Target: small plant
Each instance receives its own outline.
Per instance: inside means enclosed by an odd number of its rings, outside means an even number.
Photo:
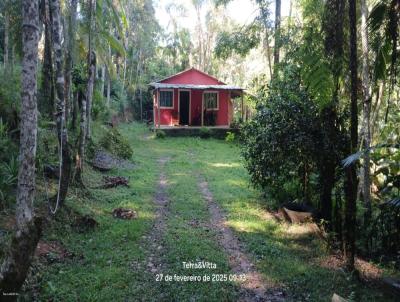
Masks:
[[[206,139],[211,137],[211,130],[209,128],[203,127],[199,129],[201,130],[200,131],[199,134],[201,138]]]
[[[0,164],[0,205],[4,206],[8,202],[14,197],[15,197],[14,192],[17,183],[18,171],[18,161],[16,157],[11,157],[8,163],[4,162]]]
[[[231,132],[227,132],[227,134],[225,138],[225,141],[228,142],[234,142],[235,140],[235,133]]]
[[[237,129],[239,129],[240,128],[242,123],[241,119],[235,119],[231,122],[230,127],[230,128]]]
[[[129,144],[129,143],[121,134],[116,128],[108,129],[104,136],[100,139],[99,144],[101,147],[113,154],[119,157],[126,159],[130,159],[133,155],[133,151]]]
[[[155,133],[156,138],[160,139],[164,139],[166,136],[166,135],[165,131],[158,129],[157,129]]]

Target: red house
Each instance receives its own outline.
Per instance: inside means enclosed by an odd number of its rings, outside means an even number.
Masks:
[[[229,127],[233,117],[233,98],[243,95],[243,89],[239,87],[230,86],[207,74],[194,68],[192,68],[166,78],[149,84],[153,89],[153,115],[154,127],[165,128],[180,126],[188,126]]]

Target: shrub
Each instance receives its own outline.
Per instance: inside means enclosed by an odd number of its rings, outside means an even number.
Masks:
[[[230,128],[237,129],[239,129],[242,123],[240,119],[235,119],[231,122],[230,127]]]
[[[302,84],[298,73],[293,70],[286,70],[285,76],[271,86],[267,97],[259,103],[257,113],[251,121],[243,125],[242,130],[243,141],[242,146],[242,154],[245,160],[245,165],[250,174],[253,185],[260,187],[272,196],[281,202],[285,202],[295,199],[308,199],[311,185],[309,175],[314,172],[320,149],[320,141],[318,109]],[[302,183],[304,188],[301,190]]]
[[[156,138],[160,139],[164,139],[166,137],[166,133],[162,130],[158,130],[160,129],[156,130],[155,134],[156,136]]]
[[[211,130],[211,129],[205,127],[201,127],[203,128],[200,128],[199,134],[201,138],[205,139],[210,138],[212,133]]]
[[[235,141],[235,133],[231,132],[227,132],[227,134],[225,138],[226,143],[227,142],[231,142]]]
[[[110,152],[110,153],[122,158],[126,159],[130,159],[133,155],[133,151],[129,144],[129,143],[121,134],[116,128],[112,128],[108,130],[107,130],[103,137],[100,139],[99,144],[101,147]]]
[[[16,187],[18,174],[18,161],[16,157],[12,156],[8,162],[4,162],[0,163],[0,205],[5,206],[11,199],[15,198],[14,192]]]

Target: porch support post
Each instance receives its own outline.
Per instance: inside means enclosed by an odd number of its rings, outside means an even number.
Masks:
[[[157,107],[158,111],[158,127],[160,130],[161,122],[160,116],[161,118],[160,111],[160,98],[158,93],[157,100],[157,104],[158,103]],[[156,91],[158,92],[158,90]]]
[[[203,128],[204,124],[204,95],[202,95],[202,99],[201,114],[201,125]]]
[[[241,119],[243,123],[244,120],[244,95],[242,91],[241,100]]]
[[[156,127],[156,113],[154,109],[155,104],[156,106],[156,101],[155,97],[156,99],[155,92],[157,90],[153,90],[153,126],[155,131]]]

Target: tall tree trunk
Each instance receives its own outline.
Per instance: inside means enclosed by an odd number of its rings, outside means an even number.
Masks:
[[[88,141],[91,137],[91,110],[93,97],[94,85],[95,78],[96,62],[96,57],[94,52],[90,50],[91,55],[89,55],[89,59],[88,64],[89,67],[87,93],[87,117],[86,138]]]
[[[22,5],[23,24],[22,33],[23,52],[22,69],[21,106],[21,121],[20,128],[21,132],[20,141],[20,162],[18,178],[16,214],[16,231],[12,240],[10,249],[2,264],[0,271],[0,292],[5,293],[14,293],[19,291],[25,279],[35,250],[41,233],[40,220],[34,220],[34,212],[33,205],[35,193],[35,164],[37,141],[37,76],[38,54],[39,28],[39,1],[23,0]],[[12,296],[2,295],[2,301],[15,301],[18,296]]]
[[[80,100],[81,106],[80,125],[80,129],[78,145],[79,145],[78,150],[78,154],[76,155],[75,164],[75,180],[79,185],[83,186],[83,180],[82,176],[84,159],[85,155],[86,133],[86,128],[87,124],[86,119],[87,116],[86,111],[87,110],[86,106],[87,102],[86,100],[86,96],[78,94],[77,99],[79,98]]]
[[[376,129],[376,127],[378,123],[378,119],[379,113],[384,95],[385,87],[385,81],[383,81],[383,82],[379,84],[377,89],[376,96],[376,100],[371,120],[371,140],[372,142],[375,135]]]
[[[365,214],[365,222],[368,226],[371,216],[371,205],[370,182],[370,154],[369,149],[371,142],[371,125],[370,121],[371,103],[369,72],[368,43],[368,30],[367,26],[368,8],[366,4],[366,0],[361,0],[361,31],[362,53],[362,78],[363,100],[363,147],[366,151],[364,158],[363,166],[362,170],[363,174],[363,197],[367,210]]]
[[[103,65],[101,68],[101,93],[102,97],[104,97],[105,89],[105,79],[106,71],[106,67]]]
[[[77,15],[77,0],[70,0],[69,7],[68,29],[68,33],[66,37],[66,49],[65,72],[65,94],[66,114],[65,119],[68,121],[71,108],[75,105],[73,98],[74,96],[72,92],[72,74],[73,64],[75,45],[76,19]]]
[[[322,218],[329,222],[327,226],[329,230],[333,229],[332,220],[332,192],[335,185],[335,172],[340,160],[338,151],[341,147],[339,138],[340,132],[338,124],[337,111],[339,100],[339,93],[340,89],[339,80],[342,73],[343,55],[343,22],[345,9],[345,0],[328,0],[325,5],[326,20],[323,24],[323,28],[325,33],[325,51],[326,55],[331,61],[330,67],[334,81],[334,88],[332,94],[331,104],[323,108],[321,114],[321,126],[323,138],[323,150],[319,165],[321,181],[321,190],[320,199]]]
[[[357,188],[358,183],[356,169],[356,163],[346,168],[345,191],[345,221],[344,244],[344,249],[347,266],[350,270],[354,269],[355,248],[356,230],[356,210]],[[350,39],[350,52],[349,67],[351,75],[351,94],[350,123],[350,136],[349,155],[355,153],[357,150],[358,138],[358,123],[357,100],[357,94],[358,90],[357,85],[357,41],[356,8],[356,0],[349,0],[349,17]]]
[[[107,105],[108,109],[110,107],[111,89],[111,75],[110,70],[108,65],[107,67]],[[108,49],[108,54],[111,61],[112,63],[112,54],[111,47],[109,44]]]
[[[72,114],[71,127],[74,131],[75,132],[77,128],[78,113],[79,107],[79,102],[78,98],[79,96],[79,92],[76,92],[74,96],[72,98],[73,103],[72,108]]]
[[[6,1],[5,6],[6,6],[4,14],[4,71],[7,72],[9,67],[9,14],[8,10],[9,8],[7,7],[8,3]]]
[[[86,129],[86,140],[90,139],[91,135],[91,112],[93,93],[95,77],[96,64],[96,60],[94,52],[92,47],[93,33],[93,24],[94,19],[93,15],[96,10],[96,0],[89,0],[89,35],[88,68],[88,80],[86,98],[87,96],[87,102],[86,107],[87,105],[86,120],[87,124]]]
[[[275,19],[275,31],[274,60],[274,72],[275,74],[280,58],[280,35],[281,15],[281,0],[276,0]]]
[[[338,139],[338,131],[336,126],[337,116],[336,105],[337,107],[338,98],[337,93],[339,89],[338,82],[337,83],[336,88],[332,98],[332,103],[321,110],[321,127],[323,130],[324,142],[322,155],[318,166],[320,177],[321,190],[320,191],[320,204],[321,218],[329,224],[325,225],[328,229],[332,229],[332,192],[336,182],[335,177],[336,168],[338,164],[338,159],[336,154],[337,150],[335,150]]]
[[[42,0],[42,11],[44,26],[45,27],[44,34],[44,52],[42,72],[42,89],[43,103],[39,108],[49,116],[51,116],[55,109],[54,98],[54,88],[53,65],[52,45],[51,22],[51,15],[49,5],[49,0]]]
[[[62,158],[61,161],[61,175],[59,185],[57,198],[59,202],[61,206],[66,198],[70,181],[71,171],[71,154],[68,142],[67,122],[65,117],[66,111],[64,88],[65,80],[63,70],[63,52],[61,43],[62,39],[61,12],[59,0],[50,0],[50,6],[52,18],[52,33],[54,54],[55,76],[56,112],[55,111],[58,134],[58,138],[60,145]]]
[[[109,71],[107,67],[107,99],[106,103],[108,108],[110,107],[111,89],[111,76]]]
[[[265,30],[265,42],[266,52],[269,68],[270,79],[272,79],[273,75],[272,66],[271,56],[271,52],[269,42],[269,34],[268,30],[269,30],[268,22],[268,18],[269,14],[268,9],[264,4],[260,4],[260,8],[263,22]]]

